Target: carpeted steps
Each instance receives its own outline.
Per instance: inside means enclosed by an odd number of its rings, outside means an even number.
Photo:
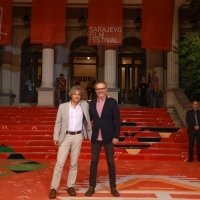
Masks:
[[[176,128],[171,117],[165,108],[158,108],[154,109],[150,108],[120,108],[120,112],[122,124],[120,135],[120,142],[115,147],[115,158],[123,160],[129,159],[136,160],[181,160],[185,161],[187,158],[187,134],[185,128]],[[7,159],[23,157],[27,159],[56,159],[57,147],[53,145],[52,137],[57,110],[57,108],[43,107],[0,107],[0,159]],[[90,159],[90,142],[87,140],[83,140],[80,159],[85,158]],[[105,159],[105,155],[101,153],[101,158]]]

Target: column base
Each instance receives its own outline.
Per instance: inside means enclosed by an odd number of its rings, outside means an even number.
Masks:
[[[38,102],[37,106],[54,106],[54,90],[56,89],[52,88],[46,88],[38,87],[40,88],[36,88],[36,90],[38,93]]]
[[[7,94],[1,93],[0,94],[0,105],[3,106],[9,106],[13,104],[14,100],[14,95],[13,97],[11,92],[10,94],[5,93]]]
[[[117,103],[118,101],[118,94],[120,90],[119,88],[107,88],[107,95],[115,99],[116,99]]]
[[[174,106],[174,98],[173,89],[166,89],[164,95],[164,106],[169,108]]]

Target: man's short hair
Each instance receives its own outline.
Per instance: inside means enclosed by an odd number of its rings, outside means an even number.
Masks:
[[[64,77],[63,73],[62,75],[61,73],[60,76]]]
[[[94,87],[95,89],[97,84],[101,84],[101,83],[105,84],[105,85],[107,89],[107,85],[105,81],[99,81],[95,83]]]
[[[156,72],[153,68],[152,72],[155,72],[156,74]]]
[[[70,90],[68,94],[69,94],[70,98],[72,95],[73,94],[77,91],[79,92],[82,97],[83,95],[83,89],[79,86],[73,86]]]

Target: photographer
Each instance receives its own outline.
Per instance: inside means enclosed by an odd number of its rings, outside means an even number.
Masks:
[[[59,85],[60,83],[60,98],[63,104],[64,103],[66,102],[66,79],[64,79],[64,75],[62,74],[60,74]]]

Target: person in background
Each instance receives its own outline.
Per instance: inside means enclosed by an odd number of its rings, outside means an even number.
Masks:
[[[154,70],[152,70],[152,74],[149,85],[150,101],[150,107],[155,108],[159,106],[158,103],[158,93],[159,79],[156,75],[156,71]]]
[[[55,87],[54,94],[54,106],[57,107],[59,106],[59,98],[60,90],[59,92],[60,88],[60,79],[57,77],[54,84],[54,89]]]
[[[92,92],[93,87],[92,89],[91,83],[87,83],[87,87],[85,89],[87,92],[88,101],[90,98],[90,96]]]
[[[90,186],[88,190],[85,194],[86,197],[92,196],[95,192],[96,183],[97,175],[97,171],[101,149],[103,146],[108,167],[109,181],[112,196],[118,197],[119,193],[116,188],[116,170],[114,158],[114,145],[118,143],[119,139],[120,130],[121,124],[119,109],[117,101],[113,98],[107,98],[107,86],[105,82],[97,82],[95,86],[95,90],[97,95],[97,98],[91,100],[89,107],[90,118],[93,124],[92,130],[91,145],[91,153],[92,155],[90,167],[89,186]]]
[[[66,79],[64,79],[64,75],[62,74],[60,74],[60,98],[62,103],[65,103],[66,101]]]
[[[148,83],[147,85],[146,80],[144,76],[143,75],[142,80],[139,84],[139,93],[140,99],[139,106],[146,107],[148,106],[147,98],[148,90]]]
[[[186,122],[188,125],[187,134],[188,132],[188,143],[189,141],[188,153],[189,159],[188,157],[188,162],[192,162],[193,161],[193,157],[194,143],[196,138],[197,146],[197,158],[199,163],[200,161],[200,111],[198,109],[199,104],[198,101],[194,100],[192,103],[192,109],[188,111],[187,110],[186,117]]]
[[[40,87],[42,82],[42,78],[40,74],[38,77],[37,83],[38,85],[36,86]]]
[[[69,102],[61,104],[58,109],[54,128],[54,132],[53,139],[54,145],[58,146],[57,160],[55,166],[54,170],[51,184],[51,188],[49,198],[52,199],[56,198],[57,189],[58,189],[60,182],[62,171],[69,153],[70,151],[70,167],[68,175],[67,186],[67,191],[70,196],[76,196],[76,193],[74,187],[77,175],[78,165],[78,161],[82,144],[83,138],[87,138],[91,139],[91,133],[92,133],[89,113],[88,110],[88,103],[80,98],[83,96],[83,90],[78,86],[73,86],[70,91],[68,95],[72,98]]]
[[[77,78],[75,78],[74,83],[75,86],[80,86],[81,84]]]
[[[96,96],[95,88],[96,80],[94,76],[93,79],[91,83],[92,89],[92,98],[93,100]]]

